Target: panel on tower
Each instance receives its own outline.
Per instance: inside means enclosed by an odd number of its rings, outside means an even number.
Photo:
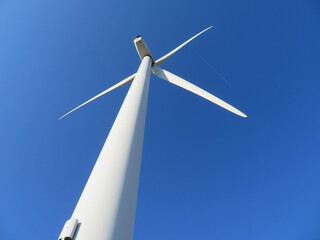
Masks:
[[[65,224],[61,233],[58,239],[59,240],[73,240],[74,235],[78,225],[78,219],[69,219]]]

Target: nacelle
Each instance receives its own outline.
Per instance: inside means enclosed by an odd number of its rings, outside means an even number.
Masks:
[[[134,43],[137,51],[141,60],[146,56],[148,56],[152,59],[152,63],[154,63],[154,60],[150,52],[150,51],[142,37],[140,35],[134,38]]]

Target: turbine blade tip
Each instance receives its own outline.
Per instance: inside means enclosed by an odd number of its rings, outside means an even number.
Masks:
[[[64,115],[59,118],[58,120],[60,120],[69,114],[70,113],[68,113]]]

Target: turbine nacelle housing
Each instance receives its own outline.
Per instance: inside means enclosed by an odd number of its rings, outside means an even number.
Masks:
[[[142,37],[140,35],[134,38],[134,43],[139,56],[141,60],[146,56],[148,56],[152,59],[152,63],[154,63],[155,62],[148,47]]]

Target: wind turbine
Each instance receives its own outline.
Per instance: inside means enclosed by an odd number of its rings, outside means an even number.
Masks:
[[[246,117],[246,115],[229,104],[187,81],[159,67],[171,56],[181,48],[198,36],[211,28],[211,26],[191,38],[167,54],[155,61],[142,37],[138,36],[134,38],[134,44],[141,60],[140,66],[137,72],[82,104],[61,117],[60,119],[90,102],[119,87],[131,82],[132,84],[123,103],[100,154],[83,191],[74,211],[70,219],[66,222],[58,240],[131,240],[133,236],[134,224],[138,189],[145,123],[150,77],[151,73],[171,83],[196,94],[242,117]]]

